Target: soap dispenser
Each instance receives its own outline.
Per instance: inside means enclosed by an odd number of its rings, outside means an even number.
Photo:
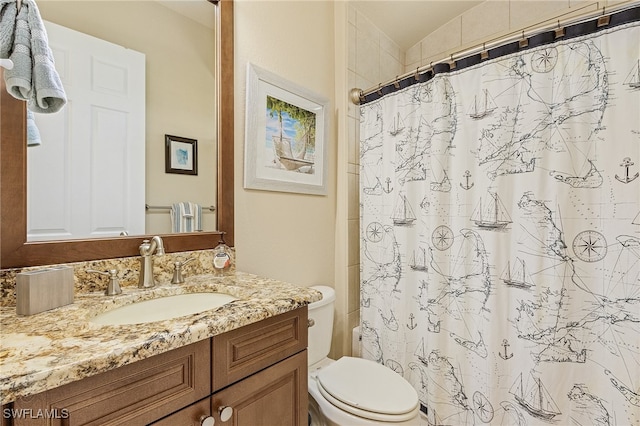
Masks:
[[[231,250],[226,244],[224,240],[224,233],[220,234],[220,239],[217,246],[213,249],[213,265],[216,276],[222,276],[227,271],[231,268],[232,259],[231,254]]]

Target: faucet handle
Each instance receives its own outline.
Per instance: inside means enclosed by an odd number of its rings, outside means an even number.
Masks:
[[[122,293],[117,275],[117,269],[111,269],[105,272],[91,269],[85,270],[90,273],[95,273],[107,276],[110,278],[108,285],[105,291],[105,295],[116,295]]]
[[[185,282],[184,278],[182,274],[182,268],[188,263],[193,260],[195,260],[196,259],[192,257],[184,261],[178,261],[174,262],[174,271],[173,276],[171,282],[173,284],[180,284]]]

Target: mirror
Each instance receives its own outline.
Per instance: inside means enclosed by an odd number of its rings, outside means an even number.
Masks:
[[[137,255],[142,236],[60,241],[26,242],[26,105],[8,95],[3,81],[0,93],[0,196],[0,211],[2,215],[0,264],[2,268],[53,264],[98,259],[132,256]],[[217,133],[217,229],[226,233],[225,239],[229,245],[233,245],[233,31],[233,0],[221,0],[215,9],[216,29],[216,73],[217,117],[210,117],[210,123],[218,122]],[[206,249],[216,246],[218,232],[202,232],[198,233],[163,235],[166,251],[171,252]],[[192,45],[184,48],[198,48]]]
[[[189,230],[216,231],[215,207],[216,149],[215,57],[215,4],[201,0],[177,1],[63,1],[40,0],[38,4],[61,80],[66,89],[68,101],[62,110],[54,114],[34,114],[34,121],[40,131],[39,143],[27,148],[27,241],[34,241],[105,237],[117,237],[123,232],[129,235],[160,234]],[[175,148],[186,156],[185,163],[191,170],[165,169],[166,146],[165,135],[192,142]],[[169,206],[178,202],[196,203],[204,208],[187,223],[171,219]],[[183,229],[171,229],[182,222]],[[145,22],[142,32],[140,22]]]

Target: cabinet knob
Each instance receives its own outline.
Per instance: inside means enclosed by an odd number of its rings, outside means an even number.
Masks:
[[[313,318],[309,318],[308,321],[308,328],[309,328],[315,325],[315,320]]]
[[[200,420],[200,422],[201,426],[214,426],[215,422],[215,421],[214,417],[210,416],[202,416]]]
[[[218,409],[221,421],[224,422],[228,421],[232,417],[233,413],[233,411],[232,407],[227,406],[223,406]]]

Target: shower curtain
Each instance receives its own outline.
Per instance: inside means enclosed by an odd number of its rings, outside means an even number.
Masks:
[[[427,81],[414,84],[361,105],[360,156],[361,331],[363,356],[388,366],[406,378],[417,390],[422,410],[433,425],[522,425],[545,424],[572,425],[640,425],[640,155],[640,24],[633,22],[587,35],[545,44],[433,76]]]

